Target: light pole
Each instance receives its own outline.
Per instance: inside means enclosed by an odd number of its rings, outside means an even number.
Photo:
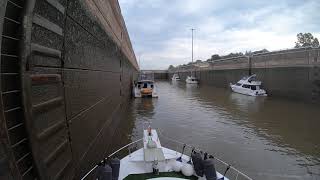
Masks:
[[[139,54],[139,60],[138,58],[139,64],[140,72],[141,70],[141,57],[143,53],[141,51]]]
[[[193,31],[196,29],[192,28],[191,27],[192,35],[192,64],[193,62]]]
[[[191,27],[192,35],[192,57],[191,70],[191,78],[192,76],[193,62],[193,31],[196,29],[192,28]]]

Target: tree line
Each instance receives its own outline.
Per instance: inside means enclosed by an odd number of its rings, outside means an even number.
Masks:
[[[297,36],[297,40],[295,43],[295,44],[294,48],[311,47],[319,47],[319,42],[317,38],[315,37],[310,33],[298,33]],[[266,49],[262,49],[262,50],[255,51],[251,52],[252,51],[246,51],[245,53],[239,52],[234,53],[230,53],[226,55],[221,56],[218,54],[213,54],[210,58],[205,61],[210,62],[215,60],[224,59],[235,57],[252,55],[256,54],[270,52]],[[175,67],[172,65],[170,65],[168,69],[172,69]]]

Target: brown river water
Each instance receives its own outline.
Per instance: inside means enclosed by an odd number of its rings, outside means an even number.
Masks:
[[[153,127],[160,129],[165,135],[200,148],[220,158],[255,179],[269,180],[302,179],[320,179],[320,107],[314,104],[306,104],[302,102],[292,101],[285,99],[270,97],[252,97],[234,93],[227,89],[205,86],[187,85],[183,82],[174,83],[167,81],[160,81],[156,83],[159,96],[158,99],[147,98],[143,99],[132,99],[128,111],[125,115],[127,120],[121,124],[122,142],[129,142],[142,137],[143,124],[150,121]],[[165,140],[160,139],[165,147]]]

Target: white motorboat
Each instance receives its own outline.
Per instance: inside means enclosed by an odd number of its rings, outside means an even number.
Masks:
[[[195,77],[191,75],[192,76],[187,76],[186,81],[187,84],[198,84],[198,80],[195,78],[197,77]]]
[[[171,81],[180,81],[180,78],[178,74],[174,74],[171,79],[173,80]]]
[[[156,92],[156,87],[154,83],[154,81],[148,80],[141,80],[134,83],[133,91],[133,95],[135,98],[148,97],[158,97],[157,90]]]
[[[261,88],[261,81],[257,81],[256,79],[256,75],[255,74],[253,75],[244,77],[235,84],[231,84],[230,82],[230,86],[232,90],[233,91],[237,93],[253,96],[267,96],[267,94],[265,90]]]
[[[158,97],[157,90],[154,81],[154,75],[151,73],[141,73],[138,78],[138,81],[134,82],[133,85],[132,91],[133,97],[137,98],[146,97]]]
[[[133,142],[119,149],[97,164],[86,174],[85,174],[81,180],[88,178],[93,179],[113,180],[117,179],[134,180],[140,179],[143,180],[147,179],[152,180],[182,180],[186,179],[217,180],[222,180],[237,179],[246,179],[251,180],[251,178],[223,161],[211,155],[189,145],[181,143],[168,137],[162,136],[182,149],[181,153],[179,152],[162,146],[157,131],[149,126],[148,128],[143,130],[143,138]],[[121,151],[130,153],[120,160],[114,157],[119,155]],[[128,147],[132,146],[136,147],[141,143],[142,147],[132,153]],[[222,168],[221,169],[224,173],[222,174],[215,170],[215,165]],[[227,173],[231,177],[227,178]],[[185,152],[189,152],[190,156]]]

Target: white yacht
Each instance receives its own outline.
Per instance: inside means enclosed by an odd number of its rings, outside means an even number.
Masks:
[[[143,73],[139,75],[138,81],[137,81],[133,83],[133,87],[132,91],[133,97],[137,98],[146,97],[158,97],[158,96],[155,84],[153,79],[153,74],[149,74]]]
[[[133,142],[119,149],[100,162],[91,169],[88,173],[83,176],[81,180],[87,179],[120,180],[143,180],[147,179],[152,180],[181,180],[190,179],[213,180],[245,179],[251,180],[251,178],[223,161],[211,155],[189,145],[181,143],[168,137],[162,136],[172,143],[176,145],[177,148],[182,149],[181,153],[177,151],[163,147],[160,141],[157,131],[149,126],[148,128],[143,130],[143,138]],[[139,144],[143,146],[141,148],[131,153],[130,148],[127,148],[131,146],[137,147]],[[119,157],[120,152],[129,152],[121,160],[113,157]],[[215,165],[221,168],[222,174],[215,169]]]
[[[198,80],[195,78],[197,77],[195,77],[191,75],[192,76],[187,76],[186,81],[187,84],[198,84]]]
[[[230,86],[232,90],[233,91],[242,94],[253,96],[267,96],[267,94],[265,90],[261,88],[261,81],[257,81],[256,79],[256,75],[254,74],[255,75],[247,76],[243,77],[242,79],[235,84],[231,84],[230,82]]]
[[[171,81],[180,81],[180,78],[178,74],[174,74],[171,79],[173,80]]]

